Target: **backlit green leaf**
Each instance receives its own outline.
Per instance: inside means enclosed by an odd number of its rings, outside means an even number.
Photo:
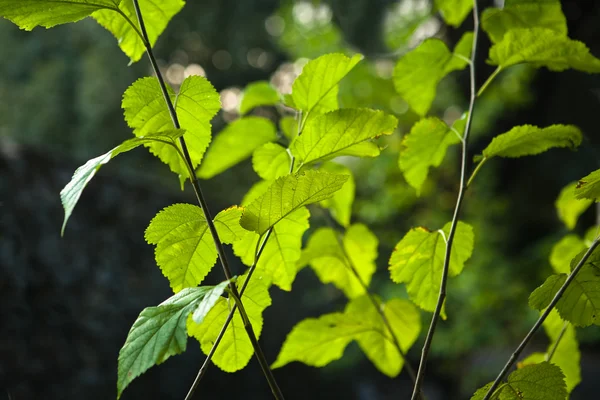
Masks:
[[[506,0],[503,9],[495,8],[486,8],[482,14],[481,19],[482,27],[488,34],[493,43],[500,42],[508,31],[515,29],[521,29],[537,27],[549,29],[555,32],[559,35],[567,37],[567,26],[566,19],[561,9],[560,0]]]
[[[435,0],[435,6],[437,7],[446,23],[455,27],[460,26],[473,7],[473,0]]]
[[[261,235],[283,218],[299,208],[328,198],[341,188],[348,178],[346,175],[342,175],[310,170],[298,175],[289,175],[280,178],[273,182],[266,192],[246,207],[241,220],[241,224],[245,229],[257,232]]]
[[[598,324],[600,308],[600,252],[597,248],[588,259],[585,264],[568,287],[557,304],[556,307],[562,319],[566,320],[577,326],[588,326],[592,324]],[[542,310],[546,308],[558,290],[564,283],[567,277],[567,274],[557,274],[549,277],[542,285],[532,292],[529,298],[529,303],[531,307],[538,310]],[[581,258],[582,252],[574,258],[571,266],[573,267],[575,261]]]
[[[496,156],[514,158],[523,156],[536,155],[546,151],[552,148],[569,148],[574,149],[580,145],[582,138],[581,132],[577,127],[570,125],[552,125],[545,128],[541,128],[530,125],[521,125],[513,128],[509,131],[495,137],[491,142],[483,151],[483,158],[488,159]]]
[[[194,168],[198,166],[211,139],[211,120],[220,108],[220,99],[218,93],[204,77],[196,76],[190,76],[182,84],[178,95],[168,88],[172,100],[175,104],[177,114],[181,127],[186,130],[185,137]],[[136,136],[141,136],[151,132],[160,132],[172,128],[173,124],[158,82],[155,78],[141,78],[128,88],[123,97],[122,105],[127,123],[133,129]],[[146,146],[176,173],[182,176],[188,176],[188,171],[176,150],[161,143],[154,143]]]
[[[148,243],[156,245],[155,256],[158,265],[163,273],[167,277],[174,292],[178,292],[184,288],[197,286],[213,267],[217,259],[217,251],[203,212],[199,207],[188,204],[174,204],[162,210],[153,218],[145,232],[145,238]],[[239,226],[239,221],[241,210],[237,208],[231,208],[220,213],[215,217],[215,224],[221,240],[226,243],[240,235],[242,230]]]
[[[176,139],[185,133],[183,130],[169,130],[156,134],[149,134],[128,140],[104,154],[88,161],[88,162],[76,170],[70,182],[61,190],[60,195],[65,214],[61,232],[63,235],[68,220],[72,213],[84,189],[94,176],[101,166],[107,163],[113,158],[120,154],[133,149],[143,144],[153,143],[159,143],[176,148]]]
[[[253,354],[253,348],[246,331],[241,317],[238,310],[235,314],[225,333],[221,342],[212,359],[213,363],[226,372],[234,372],[244,368],[250,360]],[[187,321],[188,334],[197,339],[203,352],[208,354],[224,324],[230,310],[234,303],[233,298],[227,299],[220,297],[215,305],[206,316],[201,324],[196,324],[190,316]],[[259,339],[263,325],[263,311],[272,303],[268,291],[268,287],[257,276],[253,276],[242,297],[243,303],[255,335]],[[246,278],[245,274],[238,279],[237,286],[240,288]]]
[[[137,377],[154,365],[160,364],[171,356],[184,352],[187,345],[186,319],[193,310],[214,288],[210,287],[197,287],[184,289],[156,307],[148,307],[142,311],[130,330],[125,343],[119,353],[117,390],[118,388],[118,399],[126,387]]]
[[[302,72],[294,82],[292,88],[292,98],[296,109],[303,111],[305,120],[321,102],[327,103],[327,107],[321,107],[318,113],[323,113],[337,108],[337,92],[338,84],[363,57],[358,54],[350,58],[342,54],[337,53],[333,54],[327,54],[308,62],[304,67]]]
[[[22,29],[31,30],[38,25],[49,28],[62,24],[78,21],[91,15],[116,37],[122,50],[134,62],[139,60],[145,51],[145,47],[137,32],[138,24],[132,1],[108,0],[1,0],[0,5],[0,16],[10,20]],[[151,46],[155,44],[156,40],[166,27],[171,18],[181,10],[185,3],[183,0],[164,0],[160,2],[155,2],[151,0],[139,0],[140,5]]]
[[[560,220],[564,222],[567,228],[571,230],[575,228],[578,219],[581,214],[587,210],[592,203],[592,201],[588,199],[578,199],[575,197],[575,193],[577,182],[572,182],[562,189],[559,196],[556,201],[555,204]]]
[[[400,152],[399,165],[407,182],[416,190],[418,196],[427,176],[430,167],[438,167],[444,159],[448,147],[453,144],[460,143],[460,139],[457,132],[448,127],[443,121],[436,117],[423,118],[415,124],[408,135],[404,136]]]
[[[575,328],[569,323],[562,320],[559,316],[556,310],[553,310],[544,322],[543,326],[550,340],[546,354],[547,356],[550,352],[554,351],[550,362],[560,367],[565,377],[567,391],[570,392],[578,385],[581,380],[580,361],[581,356],[576,336]]]
[[[197,307],[194,311],[192,315],[192,319],[196,324],[200,324],[216,303],[221,297],[226,288],[229,284],[229,281],[224,281],[208,290],[205,295],[199,303]]]
[[[385,325],[381,317],[370,300],[365,296],[351,300],[345,311],[345,315],[351,315],[358,319],[362,319],[373,329],[359,333],[355,337],[361,349],[379,371],[390,377],[394,377],[399,374],[404,362],[395,345],[389,330]],[[421,328],[419,311],[410,301],[398,299],[393,299],[381,306],[385,316],[400,344],[401,349],[406,353],[418,338]]]
[[[510,374],[506,383],[499,386],[491,397],[492,400],[564,400],[567,396],[567,391],[564,378],[564,375],[559,367],[547,362],[543,362],[538,364],[530,364],[518,369]],[[490,383],[478,390],[471,398],[471,400],[481,400],[484,398],[492,384]]]
[[[553,30],[544,28],[531,28],[529,29],[516,29],[508,31],[504,36],[502,40],[490,48],[489,61],[492,65],[497,65],[504,69],[520,63],[531,63],[535,68],[545,67],[553,71],[561,71],[571,68],[590,73],[600,73],[600,60],[594,57],[584,43],[569,38]]]
[[[352,211],[352,207],[355,195],[355,181],[352,173],[349,169],[342,165],[334,162],[330,162],[323,164],[320,168],[320,170],[328,172],[340,174],[348,176],[348,180],[339,191],[335,192],[331,198],[321,201],[321,206],[330,210],[333,218],[341,225],[345,227],[348,227],[350,223]]]
[[[390,332],[384,325],[382,319],[367,297],[360,297],[349,303],[344,313],[336,313],[324,315],[317,319],[310,318],[306,319],[295,326],[286,339],[276,360],[272,367],[279,368],[293,361],[299,361],[311,366],[322,367],[342,356],[346,346],[353,340],[357,340],[362,350],[380,371],[391,377],[397,376],[403,365],[403,361],[392,341]],[[381,306],[391,326],[399,341],[403,351],[407,351],[417,338],[420,330],[420,316],[416,308],[407,300],[393,299]]]
[[[423,228],[414,228],[406,234],[402,240],[396,245],[389,262],[389,267],[391,278],[396,283],[406,282],[409,296],[418,306],[427,311],[433,311],[436,305],[439,291],[445,254],[446,242],[439,231],[431,232]],[[472,226],[459,221],[455,234],[449,267],[449,276],[456,276],[463,270],[464,264],[472,254],[474,242],[474,236]],[[450,228],[450,222],[444,226],[443,231],[446,238]]]
[[[200,178],[207,179],[219,174],[250,156],[254,150],[266,143],[277,140],[276,127],[269,119],[253,116],[236,119],[218,134],[209,148],[203,161],[197,173]]]
[[[348,298],[353,298],[365,294],[365,289],[352,271],[353,266],[363,282],[368,288],[372,276],[376,269],[377,248],[378,242],[377,238],[365,225],[356,224],[349,227],[339,241],[336,236],[337,232],[330,228],[321,228],[315,231],[311,236],[306,247],[303,252],[301,260],[302,265],[309,264],[323,283],[332,283],[339,289],[343,291]],[[340,248],[340,240],[344,248]]]
[[[383,135],[389,135],[394,132],[398,122],[396,118],[381,111],[366,109],[342,109],[333,111],[311,120],[307,123],[301,136],[296,138],[290,147],[292,154],[296,156],[299,166],[335,157],[344,153],[344,151],[364,141]]]
[[[444,42],[435,38],[426,40],[415,49],[404,55],[396,64],[393,74],[393,79],[396,90],[418,115],[422,116],[427,113],[435,97],[437,85],[450,72],[464,69],[467,65],[470,57],[473,37],[472,33],[468,32],[464,35],[456,46],[452,54]]]
[[[575,197],[578,199],[588,199],[598,201],[600,200],[600,169],[591,173],[585,177],[580,179],[577,184],[575,190]]]
[[[247,85],[244,91],[240,106],[240,114],[244,115],[256,107],[265,106],[270,106],[278,104],[280,101],[280,96],[276,89],[267,81],[257,81],[259,82],[254,82]]]
[[[285,116],[280,119],[279,123],[280,129],[283,135],[291,141],[297,136],[298,130],[298,125],[295,117],[289,116]]]
[[[556,273],[570,273],[570,261],[582,251],[586,249],[586,246],[582,239],[578,236],[573,234],[569,234],[561,239],[560,241],[553,246],[550,257],[550,263]]]
[[[138,61],[146,50],[144,44],[137,31],[138,27],[137,19],[132,0],[123,1],[115,0],[112,2],[118,4],[121,15],[116,14],[113,10],[99,10],[92,15],[99,23],[113,34],[117,39],[120,47],[125,54],[134,62]],[[139,4],[150,43],[152,48],[157,40],[173,17],[184,7],[186,1],[180,0],[163,0],[159,1],[149,0],[139,0]],[[135,23],[135,28],[131,27],[131,22]]]
[[[274,180],[288,174],[290,170],[290,164],[291,160],[287,150],[277,143],[266,143],[255,150],[252,156],[252,162],[254,170],[262,179],[269,180]]]
[[[260,275],[264,282],[276,285],[283,290],[289,291],[296,276],[297,272],[296,264],[301,255],[302,237],[305,231],[309,228],[308,219],[310,215],[307,207],[301,207],[288,215],[275,225],[267,243],[264,248],[256,267],[256,273]],[[243,239],[233,243],[234,253],[241,259],[243,263],[249,266],[253,264],[259,238],[259,234],[249,231]]]
[[[115,11],[119,10],[118,5],[120,0],[65,0],[61,1],[43,0],[3,0],[0,4],[0,16],[9,20],[19,26],[19,28],[29,31],[38,26],[49,28],[62,24],[78,21],[90,15],[96,11],[105,8]],[[117,14],[113,14],[119,18]]]

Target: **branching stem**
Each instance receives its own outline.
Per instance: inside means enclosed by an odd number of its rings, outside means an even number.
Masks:
[[[520,344],[512,354],[483,399],[484,400],[489,400],[509,370],[517,360],[519,356],[531,340],[534,335],[538,330],[556,305],[570,284],[584,265],[595,249],[600,243],[600,238],[597,237],[592,243],[584,255],[569,275],[544,312],[539,318]]]
[[[233,276],[229,267],[222,243],[220,239],[204,196],[199,183],[193,172],[193,164],[183,135],[179,141],[184,157],[184,161],[190,173],[190,180],[200,206],[203,211],[210,232],[213,238],[226,279],[231,280]],[[246,312],[241,302],[241,299],[235,283],[230,282],[229,287],[232,295],[239,304],[239,310],[244,322],[244,326],[254,349],[255,354],[272,391],[275,398],[283,400],[283,396],[279,388],[250,323]],[[135,10],[139,25],[139,31],[142,36],[142,40],[157,78],[174,126],[177,130],[181,128],[173,103],[168,93],[164,79],[154,56],[140,8],[138,0],[132,0]]]
[[[475,67],[479,29],[479,20],[477,0],[474,0],[473,12],[474,28],[473,42],[471,56],[471,62],[469,63],[470,77],[470,99],[467,120],[463,137],[462,144],[461,170],[460,177],[460,186],[450,229],[447,240],[441,280],[439,296],[426,338],[422,349],[422,353],[416,380],[412,396],[412,400],[417,400],[421,391],[427,360],[433,338],[446,296],[446,290],[452,246],[458,222],[460,212],[465,192],[467,188],[466,181],[467,155],[467,145],[472,123],[475,100],[477,96],[476,90]]]
[[[223,326],[211,348],[194,381],[184,400],[190,400],[201,380],[205,374],[210,364],[212,358],[221,341],[224,336],[227,329],[232,320],[238,303],[234,303]],[[244,282],[240,291],[240,299],[243,294],[257,266],[259,260],[272,232],[273,228],[269,228],[265,233],[263,238],[259,238],[254,260],[252,265],[249,269],[248,275]],[[290,152],[290,161],[289,174],[293,174],[295,163],[295,157]],[[298,127],[297,135],[301,135],[300,119],[301,121],[301,112],[298,112],[296,116]]]

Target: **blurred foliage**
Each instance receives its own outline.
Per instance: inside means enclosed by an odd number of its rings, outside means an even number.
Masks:
[[[163,301],[170,288],[152,261],[152,249],[143,243],[142,231],[156,210],[175,201],[190,201],[191,193],[178,191],[177,179],[141,149],[103,170],[77,210],[63,240],[58,237],[61,215],[58,193],[76,166],[130,137],[119,106],[123,91],[137,78],[151,73],[146,60],[130,66],[111,36],[90,19],[73,25],[24,33],[6,21],[0,21],[0,208],[0,249],[2,317],[0,356],[0,386],[15,398],[107,398],[114,394],[118,350],[140,308]],[[391,77],[396,60],[426,37],[439,37],[452,49],[472,23],[469,18],[458,28],[445,28],[428,0],[283,1],[267,0],[210,0],[189,2],[157,43],[156,53],[170,83],[176,88],[187,74],[203,72],[221,93],[224,109],[213,121],[214,133],[237,117],[241,90],[251,81],[268,80],[281,91],[286,92],[306,61],[327,52],[362,53],[368,57],[341,84],[339,99],[342,107],[367,106],[393,113],[400,121],[399,133],[380,140],[387,148],[374,160],[344,159],[344,164],[355,173],[357,192],[352,221],[366,223],[380,239],[378,266],[372,285],[385,298],[402,296],[404,288],[388,280],[387,261],[394,245],[412,226],[441,227],[450,219],[457,187],[459,149],[451,150],[440,168],[431,172],[419,198],[397,169],[400,140],[418,118],[393,88]],[[436,334],[426,387],[431,399],[465,397],[477,385],[488,381],[538,314],[527,307],[527,296],[551,271],[548,257],[552,246],[566,233],[553,207],[562,186],[600,166],[600,142],[596,118],[600,105],[600,76],[570,71],[559,74],[518,66],[502,73],[477,104],[474,116],[472,154],[480,153],[492,137],[523,123],[545,126],[555,123],[576,124],[586,137],[579,153],[557,150],[530,159],[494,160],[480,173],[467,197],[464,218],[475,228],[475,251],[460,278],[450,281],[447,316]],[[406,396],[412,386],[404,374],[396,382],[380,376],[352,344],[343,359],[320,371],[294,363],[277,372],[289,398],[303,398],[308,386],[321,398],[381,399]],[[301,272],[291,294],[273,290],[273,306],[265,312],[264,344],[268,358],[273,360],[290,329],[299,319],[340,310],[344,295],[330,285],[322,286],[308,269]],[[146,374],[123,398],[182,398],[202,358],[192,349],[184,356]],[[237,202],[256,179],[248,161],[204,183],[215,212]],[[596,56],[600,56],[600,4],[593,0],[563,3],[572,38],[585,42]],[[269,394],[256,365],[234,376],[212,369],[198,392],[215,395],[226,384],[234,397],[264,398]],[[468,77],[465,71],[450,75],[441,82],[430,113],[452,124],[467,108]],[[570,398],[590,398],[598,383],[588,377],[600,369],[599,327],[577,331],[582,343],[583,381]],[[490,42],[483,38],[477,61],[479,86],[494,69],[485,63]],[[584,214],[574,232],[581,234],[596,220],[592,209]],[[263,106],[250,113],[276,118],[273,110]],[[313,230],[325,224],[315,209]],[[543,349],[547,345],[541,335],[534,348]],[[415,349],[408,355],[415,365],[419,355]]]

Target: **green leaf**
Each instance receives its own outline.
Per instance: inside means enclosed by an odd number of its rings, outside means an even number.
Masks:
[[[455,27],[460,26],[473,7],[473,0],[435,0],[435,6],[437,7],[446,23]]]
[[[570,68],[590,73],[600,73],[600,60],[591,55],[587,46],[583,43],[569,38],[550,29],[542,28],[532,28],[530,29],[516,29],[508,31],[500,42],[490,48],[489,57],[489,64],[497,65],[504,69],[516,64],[529,63],[537,68],[545,67],[552,71],[562,71]]]
[[[65,0],[61,1],[51,0],[3,0],[0,4],[0,16],[9,20],[15,24],[21,29],[29,31],[38,26],[49,28],[62,24],[76,22],[90,15],[95,11],[105,8],[117,11],[119,10],[118,5],[121,2],[117,0]]]
[[[296,263],[301,258],[302,237],[305,231],[309,228],[308,219],[310,215],[307,207],[301,207],[288,215],[276,224],[256,266],[256,273],[260,275],[264,282],[268,284],[275,284],[283,290],[290,291],[297,272]],[[259,239],[259,234],[249,231],[243,239],[233,243],[234,253],[241,259],[243,263],[249,266],[253,265]]]
[[[188,288],[174,295],[158,306],[145,308],[140,314],[130,330],[125,343],[119,353],[117,386],[118,392],[117,399],[121,396],[124,389],[137,377],[154,365],[159,365],[171,356],[184,352],[187,344],[186,321],[187,317],[199,303],[217,287],[199,287],[197,288]]]
[[[314,367],[322,367],[333,361],[341,358],[347,345],[354,339],[354,335],[366,329],[360,322],[348,318],[342,313],[322,315],[319,319],[309,318],[298,323],[288,335],[276,360],[271,367],[274,369],[282,367],[292,361],[299,361]]]
[[[247,85],[244,91],[240,106],[240,114],[242,115],[246,114],[254,108],[262,106],[270,106],[278,104],[280,101],[280,96],[276,89],[267,81],[257,81],[259,82],[254,82]]]
[[[310,120],[306,125],[301,136],[297,137],[290,146],[290,150],[297,159],[300,166],[335,157],[339,155],[348,154],[344,151],[362,142],[383,135],[389,135],[393,133],[398,123],[397,119],[380,111],[365,109],[339,109]]]
[[[409,296],[419,307],[427,311],[433,311],[436,305],[439,291],[445,254],[446,242],[439,231],[431,232],[423,228],[414,228],[406,234],[402,240],[396,245],[389,262],[389,268],[392,281],[399,283],[406,282]],[[473,251],[474,239],[473,228],[469,225],[459,221],[456,229],[449,266],[449,277],[457,276],[464,267],[464,263],[469,259]],[[448,237],[450,222],[443,227],[444,237]]]
[[[558,366],[545,362],[541,362],[543,363],[527,365],[511,373],[508,378],[507,383],[501,385],[494,393],[491,397],[492,400],[565,400],[567,393],[564,377],[564,375]],[[493,383],[489,383],[478,390],[471,398],[471,400],[482,400]]]
[[[322,367],[342,356],[346,346],[353,340],[357,340],[360,346],[368,357],[380,371],[391,377],[397,376],[403,365],[403,361],[392,341],[390,332],[384,325],[380,316],[367,297],[360,297],[350,302],[344,313],[336,313],[324,315],[317,319],[310,318],[306,319],[295,326],[286,339],[278,356],[271,368],[279,368],[293,361],[299,361],[311,366]],[[381,306],[400,343],[401,348],[406,351],[412,346],[420,331],[420,315],[414,306],[406,300],[394,299]]]
[[[581,214],[587,210],[592,203],[592,201],[588,199],[584,199],[580,200],[575,197],[575,193],[577,182],[572,182],[562,189],[559,196],[556,201],[555,204],[560,220],[564,222],[568,229],[573,230],[575,227],[578,219]]]
[[[320,228],[312,234],[302,255],[300,266],[309,264],[323,283],[332,283],[339,289],[343,291],[348,298],[354,298],[365,294],[365,289],[352,271],[352,266],[355,268],[363,283],[368,287],[376,268],[376,263],[378,242],[377,238],[365,225],[356,224],[349,227],[338,241],[337,232],[330,228]],[[343,248],[339,246],[341,241]]]
[[[225,288],[229,285],[229,281],[224,281],[207,291],[205,295],[199,303],[192,315],[193,322],[200,325],[206,316],[214,306],[221,296],[225,290]]]
[[[287,215],[299,208],[328,198],[341,188],[348,178],[348,176],[310,170],[298,175],[290,175],[277,179],[262,196],[256,199],[246,207],[240,223],[245,229],[254,231],[261,235]]]
[[[279,123],[280,129],[283,135],[291,141],[297,136],[298,130],[298,125],[295,117],[289,116],[285,116],[280,119]]]
[[[138,61],[146,50],[142,40],[137,32],[138,27],[137,20],[132,1],[105,0],[4,0],[0,4],[0,16],[10,20],[21,28],[29,31],[38,26],[49,28],[62,24],[76,22],[91,15],[118,39],[119,45],[125,54],[134,62]],[[139,0],[140,5],[151,46],[154,46],[157,39],[164,30],[172,17],[178,13],[185,4],[184,0],[164,0],[160,2],[156,2],[149,0]]]
[[[262,179],[269,180],[274,180],[288,174],[290,170],[290,164],[291,160],[287,149],[276,143],[266,143],[255,150],[252,156],[252,162],[254,170]]]
[[[219,174],[250,156],[254,150],[266,143],[277,140],[276,127],[269,119],[255,116],[248,116],[236,120],[230,124],[217,135],[209,148],[203,161],[197,173],[200,178],[207,179]]]
[[[321,114],[338,108],[337,103],[337,95],[338,83],[353,69],[356,64],[362,60],[363,56],[358,54],[350,58],[342,54],[336,53],[332,54],[327,54],[310,61],[305,65],[302,72],[294,82],[292,88],[292,97],[295,107],[299,110],[303,111],[305,120],[314,110]],[[315,110],[318,106],[322,106],[319,109]]]
[[[155,134],[151,134],[128,140],[104,154],[95,158],[90,160],[76,170],[70,182],[61,190],[60,195],[65,214],[61,231],[61,235],[63,234],[68,220],[72,213],[84,189],[94,176],[101,166],[107,163],[113,158],[120,154],[131,150],[143,144],[154,143],[159,143],[176,148],[176,139],[184,134],[184,130],[170,130]]]
[[[567,24],[566,19],[561,9],[561,5],[559,0],[509,0],[505,2],[503,9],[493,8],[488,8],[483,11],[481,18],[482,27],[488,34],[492,43],[500,42],[508,31],[515,29],[534,28],[534,27],[545,28],[553,31],[562,36],[567,36]]]
[[[112,2],[118,5],[121,16],[119,17],[114,11],[106,10],[98,10],[93,15],[97,22],[111,32],[117,39],[120,47],[125,54],[134,62],[138,61],[146,50],[144,44],[137,31],[137,19],[132,0],[125,1],[113,0]],[[184,7],[186,1],[180,0],[162,0],[158,2],[151,0],[139,0],[139,4],[151,47],[153,47],[157,40],[173,17]],[[135,29],[131,25],[131,20],[135,25]]]
[[[226,372],[234,372],[244,368],[250,360],[253,354],[253,348],[246,331],[241,317],[238,310],[235,314],[225,333],[221,342],[212,359],[213,363]],[[209,353],[226,320],[234,301],[232,298],[227,299],[220,297],[215,305],[206,316],[201,324],[196,324],[190,316],[187,321],[188,334],[199,340],[201,349],[205,354]],[[258,340],[262,331],[263,323],[262,313],[272,303],[268,292],[268,288],[263,281],[254,276],[242,296],[242,300],[253,330]],[[241,287],[246,278],[246,274],[238,279],[237,286]]]
[[[597,248],[589,258],[566,290],[557,304],[556,308],[562,319],[570,322],[575,325],[584,327],[593,324],[599,324],[598,314],[600,310],[600,252]],[[529,298],[529,305],[533,308],[539,310],[545,309],[553,298],[556,293],[566,280],[567,274],[556,274],[551,276],[539,287],[532,292]],[[580,259],[584,252],[582,252],[574,258],[571,266],[573,268],[576,261]]]
[[[574,149],[580,145],[582,138],[581,131],[576,127],[572,125],[552,125],[545,128],[541,128],[530,125],[521,125],[513,128],[509,131],[495,137],[491,142],[483,151],[483,158],[488,159],[496,156],[514,158],[523,156],[536,155],[555,147],[567,148]]]
[[[390,332],[372,303],[367,297],[363,296],[352,300],[346,308],[345,314],[362,320],[373,329],[359,333],[355,337],[361,349],[379,371],[390,377],[394,377],[399,374],[404,363],[402,356],[398,353]],[[418,338],[421,328],[420,313],[412,303],[406,300],[393,299],[381,306],[385,316],[404,353],[406,353]]]
[[[576,186],[575,191],[575,197],[578,199],[586,199],[595,200],[596,202],[600,200],[600,169],[591,173],[585,177],[579,180]]]
[[[559,316],[556,310],[553,310],[544,322],[543,326],[550,340],[550,344],[548,345],[547,356],[552,350],[554,352],[550,361],[561,369],[565,376],[566,387],[569,394],[581,381],[580,360],[581,356],[576,336],[575,328],[570,323],[566,323]]]
[[[179,93],[176,97],[172,89],[168,88],[170,96],[175,105],[177,114],[181,127],[187,131],[184,135],[194,168],[198,166],[211,139],[211,125],[210,121],[220,109],[220,99],[218,93],[204,77],[196,76],[190,76],[182,83]],[[155,78],[141,78],[128,88],[124,95],[122,105],[127,123],[133,129],[136,136],[143,136],[150,132],[159,132],[172,128],[173,124],[158,82]],[[187,177],[189,173],[184,162],[178,154],[176,150],[161,143],[154,143],[146,146],[178,175]]]
[[[418,196],[427,176],[430,167],[438,167],[442,162],[449,146],[460,142],[459,132],[454,128],[449,128],[443,121],[436,117],[428,117],[420,120],[413,126],[409,134],[404,137],[402,141],[402,146],[400,151],[399,166],[403,173],[406,180],[416,191]]]
[[[463,69],[467,66],[471,51],[473,36],[472,32],[466,32],[454,49],[454,54],[450,51],[444,42],[438,39],[427,39],[416,48],[403,56],[394,67],[393,79],[396,90],[418,115],[422,116],[427,113],[435,97],[437,85],[450,72]]]
[[[155,254],[156,261],[162,272],[167,277],[174,292],[178,292],[184,288],[198,286],[213,267],[217,259],[217,251],[202,209],[196,206],[188,204],[174,204],[162,210],[153,218],[145,232],[145,238],[148,243],[156,245]],[[230,208],[219,213],[215,218],[215,224],[222,242],[227,243],[241,235],[242,230],[239,226],[241,208]]]
[[[564,400],[567,395],[566,387],[563,374],[560,368],[547,362],[526,366],[511,373],[508,378],[507,383],[501,390],[500,398],[503,400],[520,400],[524,399],[539,400]]]
[[[352,207],[355,195],[355,181],[351,170],[340,164],[332,162],[327,162],[320,167],[320,170],[332,173],[342,174],[348,176],[348,180],[339,191],[335,192],[331,198],[320,202],[321,206],[330,210],[332,216],[341,226],[348,227],[350,223],[352,211]]]
[[[582,239],[578,235],[570,234],[561,239],[560,241],[553,246],[549,260],[555,272],[560,273],[570,273],[570,261],[582,251],[587,248]]]
[[[273,181],[262,180],[255,183],[248,191],[244,196],[242,200],[241,205],[245,207],[251,203],[256,199],[260,197],[266,193],[269,188],[273,183]]]

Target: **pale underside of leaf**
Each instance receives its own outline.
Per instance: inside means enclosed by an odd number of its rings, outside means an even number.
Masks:
[[[234,316],[223,338],[212,359],[213,363],[226,372],[234,372],[244,368],[250,360],[253,354],[253,348],[246,331],[241,317],[238,310]],[[206,316],[201,324],[195,324],[190,316],[187,322],[188,334],[197,339],[203,352],[208,355],[226,319],[233,304],[233,299],[220,298]],[[263,323],[262,312],[272,303],[268,291],[268,287],[259,279],[253,277],[243,295],[242,300],[253,330],[258,339],[262,331]],[[239,288],[247,277],[246,275],[239,278],[237,284]]]
[[[176,148],[176,139],[184,134],[184,130],[173,130],[169,131],[165,131],[159,134],[152,134],[128,140],[104,154],[88,161],[88,162],[76,170],[71,180],[60,192],[61,201],[65,211],[65,215],[62,227],[61,234],[63,234],[68,220],[84,189],[94,176],[101,166],[107,163],[113,158],[120,154],[133,149],[143,144],[152,143],[161,143]]]

